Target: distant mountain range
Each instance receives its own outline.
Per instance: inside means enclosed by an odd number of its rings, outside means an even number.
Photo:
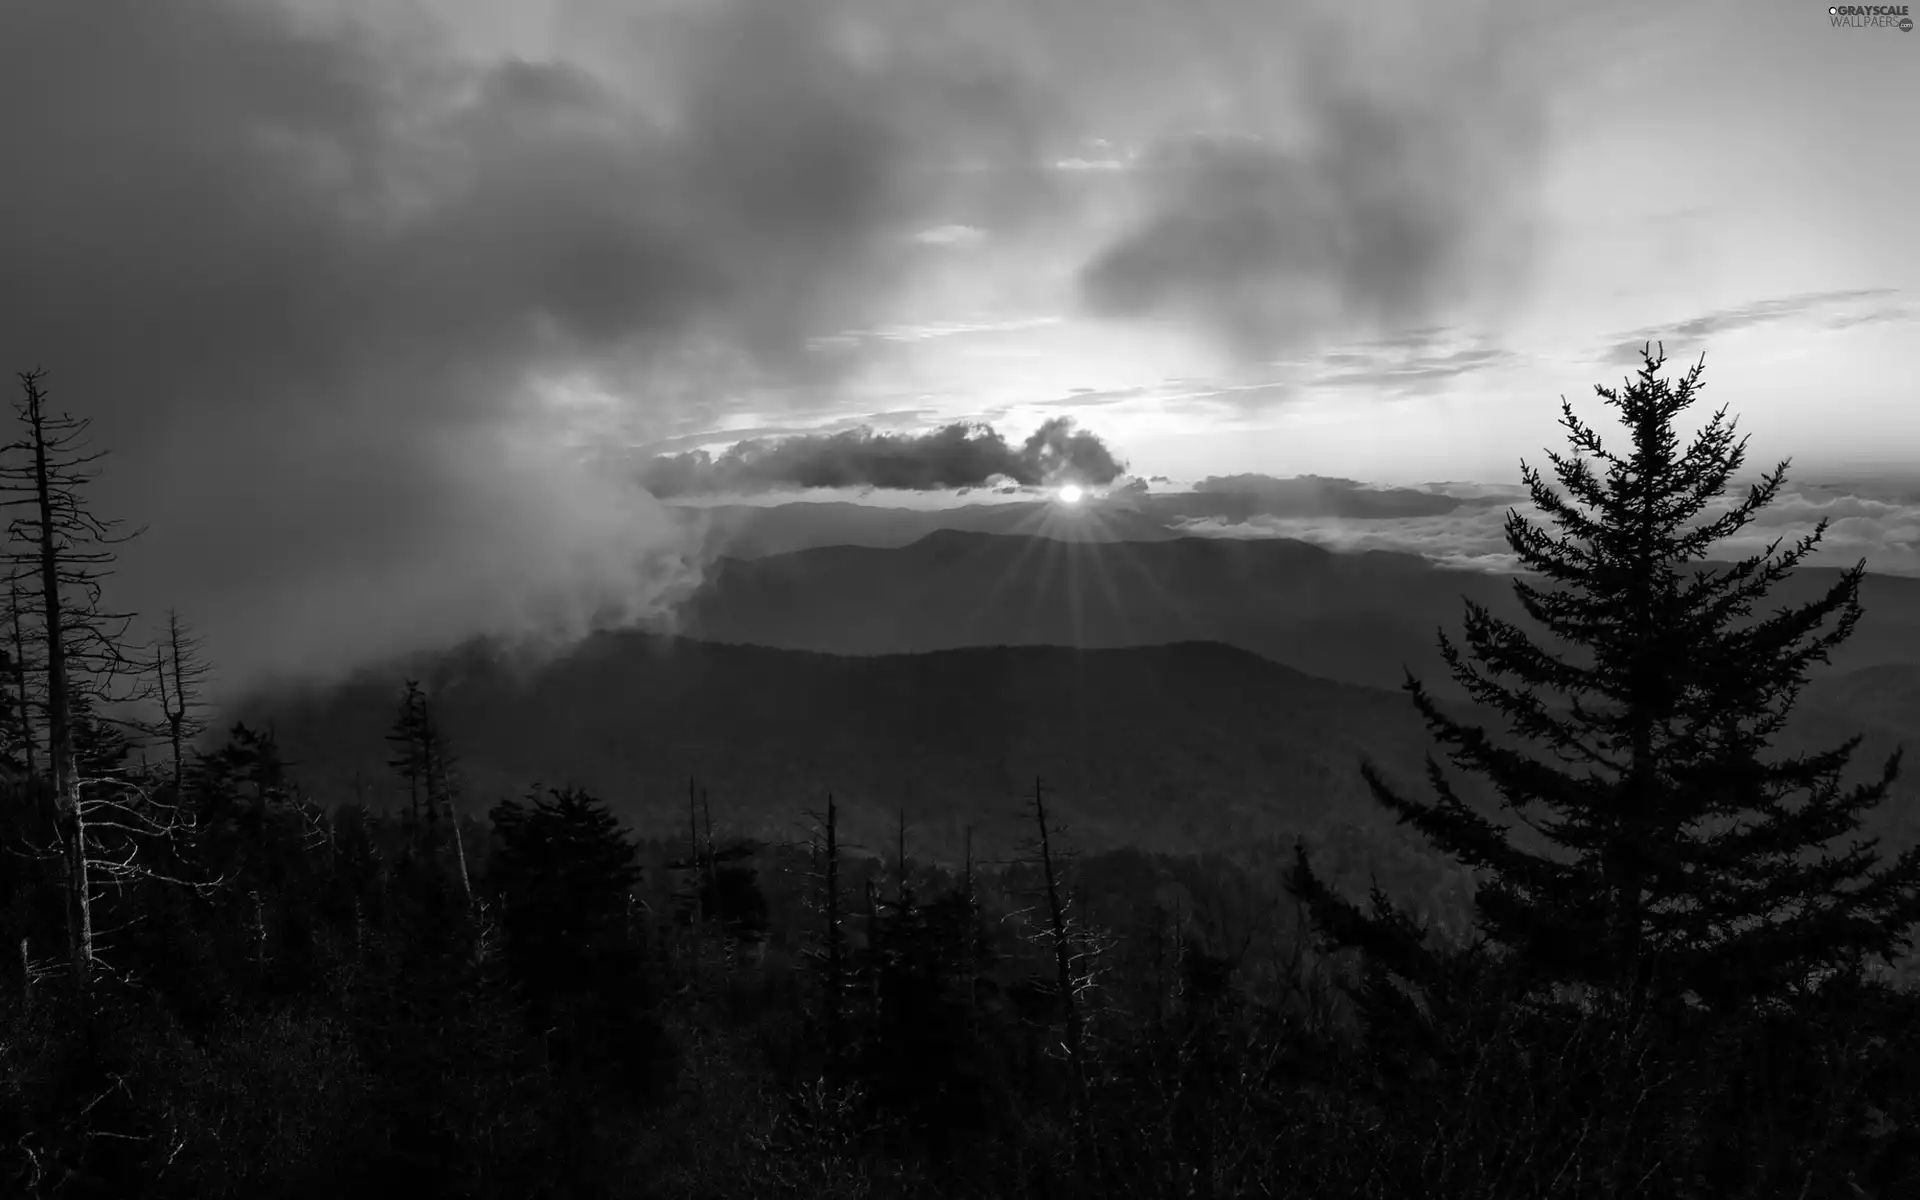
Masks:
[[[1908,731],[1916,738],[1916,751],[1920,753],[1920,667],[1913,664],[1887,664],[1843,672],[1824,672],[1813,679],[1806,694],[1814,702],[1856,720]]]
[[[1025,831],[1016,818],[1036,776],[1046,780],[1077,845],[1220,849],[1257,834],[1306,829],[1332,819],[1378,820],[1354,764],[1370,753],[1411,782],[1418,779],[1423,743],[1418,717],[1403,695],[1313,678],[1223,644],[1197,643],[1113,651],[1001,646],[906,656],[847,657],[611,633],[594,636],[558,660],[523,670],[472,647],[422,670],[471,794],[487,802],[537,783],[586,785],[643,830],[683,830],[689,776],[709,786],[719,815],[748,833],[790,833],[832,790],[847,807],[851,840],[884,846],[902,805],[921,835],[955,847],[966,824],[976,825],[983,845],[1006,845]],[[273,728],[307,786],[334,796],[397,797],[384,736],[394,712],[397,670],[320,692],[253,703],[234,716]]]
[[[518,666],[476,646],[411,669],[428,686],[475,809],[538,784],[581,784],[606,799],[639,830],[670,837],[684,830],[689,776],[710,787],[718,821],[734,831],[774,837],[795,832],[830,789],[846,808],[848,840],[875,849],[890,844],[896,812],[904,808],[922,852],[953,854],[970,824],[981,847],[1004,851],[1028,831],[1017,816],[1036,775],[1044,779],[1074,844],[1091,849],[1130,845],[1173,851],[1231,850],[1257,837],[1391,824],[1359,778],[1358,762],[1369,757],[1413,794],[1424,796],[1427,733],[1405,694],[1315,678],[1218,642],[1109,650],[996,646],[916,655],[836,656],[611,632],[594,636],[560,659]],[[395,670],[322,691],[255,702],[234,716],[273,728],[305,784],[319,794],[391,804],[400,794],[385,741],[402,672]],[[1876,766],[1908,730],[1871,717],[1890,688],[1907,703],[1920,692],[1920,672],[1840,677],[1827,700],[1805,705],[1781,748],[1806,751],[1864,733],[1856,774]],[[1906,845],[1920,819],[1910,780],[1876,826]],[[1455,778],[1463,797],[1496,812],[1477,778]]]
[[[931,508],[909,508],[842,502],[801,502],[766,505],[668,506],[685,523],[701,527],[729,558],[748,559],[825,547],[854,546],[888,549],[904,547],[940,530],[1009,535],[1039,535],[1059,540],[1107,542],[1168,540],[1182,536],[1166,514],[1131,505],[1098,504],[1099,519],[1086,519],[1095,505],[1074,509],[1052,502],[1009,501]]]
[[[741,833],[791,833],[831,789],[847,808],[850,840],[883,846],[902,807],[925,844],[951,852],[967,825],[1004,850],[1023,832],[1016,815],[1036,775],[1045,779],[1077,845],[1229,850],[1261,835],[1387,824],[1356,770],[1364,755],[1421,795],[1429,737],[1400,686],[1406,663],[1464,716],[1434,644],[1440,627],[1458,636],[1464,596],[1522,622],[1509,577],[1448,569],[1399,553],[1338,554],[1300,541],[1188,538],[1106,543],[940,530],[898,549],[840,546],[719,562],[682,615],[679,638],[632,632],[599,633],[555,660],[515,660],[479,644],[306,694],[256,698],[227,715],[274,728],[303,780],[318,793],[387,803],[397,796],[385,740],[402,676],[422,678],[461,760],[470,803],[480,807],[537,783],[578,783],[605,797],[640,830],[678,835],[690,775],[711,788],[718,818]],[[1867,616],[1832,668],[1818,670],[1781,748],[1797,752],[1864,735],[1856,776],[1920,728],[1920,579],[1869,576],[1863,588]],[[1879,826],[1903,845],[1920,825],[1920,790],[1906,781]],[[1773,597],[1769,609],[1819,594],[1839,572],[1803,570]],[[1495,812],[1472,780],[1461,791]]]
[[[1282,480],[1259,476],[1235,476],[1205,481],[1203,490],[1098,497],[1070,507],[1051,500],[1008,500],[919,508],[840,502],[792,502],[763,505],[669,505],[669,510],[688,523],[703,526],[731,558],[751,558],[841,544],[898,549],[940,530],[1044,537],[1080,542],[1156,541],[1186,536],[1184,522],[1213,519],[1239,523],[1256,516],[1375,519],[1442,515],[1463,508],[1508,503],[1500,497],[1466,499],[1415,488],[1375,489],[1350,480],[1309,477]]]
[[[1403,663],[1438,692],[1455,694],[1436,645],[1440,629],[1459,639],[1466,599],[1530,627],[1513,594],[1513,576],[1439,567],[1416,555],[1381,551],[1339,553],[1297,540],[1186,537],[1103,542],[940,529],[902,547],[831,546],[751,558],[722,558],[680,614],[679,632],[700,639],[847,654],[901,654],[983,645],[1056,645],[1109,648],[1203,640],[1225,642],[1300,671],[1338,681],[1391,688],[1403,681]],[[1920,663],[1920,578],[1868,574],[1862,587],[1863,621],[1833,659],[1836,670]],[[1822,595],[1841,575],[1835,568],[1805,568],[1776,590],[1767,610]]]

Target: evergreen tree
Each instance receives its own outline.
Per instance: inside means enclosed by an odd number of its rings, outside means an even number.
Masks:
[[[764,942],[768,932],[768,910],[766,897],[760,885],[755,860],[759,847],[752,839],[734,838],[712,850],[709,858],[710,872],[700,884],[697,906],[701,918],[718,921],[729,939],[730,953],[737,959],[739,952]]]
[[[400,751],[389,763],[407,783],[409,795],[408,822],[414,836],[422,840],[430,857],[440,850],[441,820],[444,812],[452,836],[462,893],[469,906],[475,900],[457,805],[456,760],[435,717],[428,696],[416,681],[406,680],[399,711],[386,739]],[[423,811],[426,819],[422,826],[420,818]]]
[[[641,879],[637,848],[604,804],[581,789],[569,787],[529,796],[526,802],[504,801],[492,810],[497,846],[488,865],[487,882],[496,899],[510,973],[526,1005],[530,1029],[547,1034],[550,1054],[564,1070],[594,1081],[614,1081],[642,1094],[654,1084],[661,1051],[661,1030],[646,1013],[651,1001],[644,974],[645,949],[630,932],[627,919],[630,895]]]
[[[971,1002],[972,969],[992,951],[979,922],[969,863],[965,879],[952,891],[923,904],[910,880],[905,852],[905,814],[901,814],[896,845],[895,875],[891,898],[878,903],[878,921],[864,965],[874,981],[872,1023],[862,1049],[862,1067],[874,1104],[944,1158],[953,1152],[955,1135],[984,1128],[989,1102],[977,1012]]]
[[[262,851],[273,826],[293,821],[290,773],[273,733],[237,723],[230,730],[228,743],[212,753],[201,754],[188,773],[188,797],[194,812],[207,867],[214,873],[240,881],[246,888],[274,882]]]
[[[405,683],[398,711],[386,740],[396,748],[396,754],[388,763],[406,783],[408,791],[407,819],[411,828],[419,825],[424,801],[428,794],[432,772],[430,757],[436,732],[427,709],[426,697],[417,681],[409,679]]]
[[[1775,499],[1787,475],[1784,460],[1724,513],[1702,519],[1744,463],[1746,443],[1719,409],[1682,451],[1673,422],[1696,401],[1704,361],[1674,383],[1658,375],[1665,358],[1650,351],[1625,391],[1596,387],[1630,432],[1631,452],[1614,455],[1562,400],[1573,455],[1548,454],[1564,496],[1522,464],[1533,504],[1552,519],[1557,535],[1510,510],[1505,539],[1533,578],[1514,583],[1521,606],[1554,637],[1547,645],[1470,602],[1465,621],[1466,654],[1442,633],[1444,661],[1477,703],[1500,713],[1516,737],[1504,739],[1448,715],[1410,674],[1405,689],[1455,765],[1489,779],[1505,808],[1551,843],[1550,853],[1523,849],[1513,831],[1467,805],[1431,757],[1432,803],[1407,799],[1368,763],[1363,775],[1378,800],[1441,849],[1480,871],[1476,921],[1519,992],[1540,998],[1568,985],[1635,1011],[1655,997],[1669,1010],[1735,1011],[1786,997],[1817,974],[1896,954],[1920,913],[1920,849],[1883,864],[1870,838],[1834,849],[1887,794],[1898,766],[1897,753],[1870,782],[1845,788],[1840,780],[1859,738],[1815,755],[1785,756],[1768,752],[1811,668],[1854,631],[1864,562],[1847,571],[1820,599],[1753,620],[1753,608],[1817,546],[1826,523],[1777,556],[1778,543],[1723,570],[1686,569]],[[1402,913],[1362,911],[1325,887],[1301,849],[1288,882],[1335,944],[1363,947],[1407,980],[1437,980],[1447,972]],[[1529,754],[1514,741],[1537,743],[1546,754]]]

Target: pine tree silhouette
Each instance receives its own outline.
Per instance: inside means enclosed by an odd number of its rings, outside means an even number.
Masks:
[[[399,709],[386,739],[398,752],[388,763],[408,785],[408,802],[407,819],[411,828],[418,828],[424,805],[430,822],[433,816],[431,803],[432,757],[437,733],[427,709],[426,697],[417,680],[405,680]]]
[[[1786,998],[1816,976],[1898,953],[1920,915],[1920,849],[1883,863],[1870,837],[1833,850],[1887,794],[1899,765],[1896,753],[1871,782],[1844,788],[1840,779],[1860,739],[1808,756],[1768,754],[1807,676],[1857,625],[1863,561],[1811,603],[1752,620],[1753,607],[1818,545],[1826,523],[1777,556],[1778,543],[1723,570],[1684,570],[1773,501],[1787,476],[1784,460],[1724,514],[1700,519],[1745,461],[1745,444],[1720,408],[1682,451],[1673,422],[1696,401],[1704,361],[1673,382],[1658,377],[1665,356],[1651,351],[1625,391],[1596,387],[1630,432],[1632,451],[1616,456],[1562,399],[1573,455],[1548,454],[1564,496],[1522,464],[1533,504],[1551,518],[1556,534],[1510,510],[1505,537],[1522,564],[1541,578],[1514,584],[1524,611],[1573,652],[1553,648],[1469,602],[1463,650],[1442,633],[1441,650],[1456,680],[1542,756],[1446,714],[1410,674],[1404,688],[1455,765],[1490,780],[1504,807],[1543,836],[1554,852],[1523,850],[1510,830],[1465,804],[1431,756],[1432,803],[1408,799],[1367,763],[1362,772],[1378,802],[1482,876],[1475,901],[1482,951],[1497,950],[1518,991],[1543,999],[1567,985],[1632,1012],[1656,997],[1672,1011],[1732,1012]],[[1412,981],[1438,984],[1446,971],[1417,928],[1378,898],[1369,914],[1328,890],[1300,847],[1287,883],[1334,945],[1365,948],[1372,963]]]
[[[645,947],[635,940],[628,923],[628,897],[641,878],[637,847],[602,802],[577,787],[532,794],[525,803],[504,800],[491,811],[498,845],[486,874],[507,940],[507,961],[532,1029],[544,1035],[554,1063],[579,1078],[619,1085],[641,1094],[651,1089],[662,1046],[660,1026],[646,1014],[652,1000],[645,976]]]

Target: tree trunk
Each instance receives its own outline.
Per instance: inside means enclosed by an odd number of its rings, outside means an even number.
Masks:
[[[474,906],[475,899],[471,881],[468,859],[464,846],[464,835],[460,825],[460,820],[450,789],[446,798],[449,819],[452,827],[456,850],[457,861],[465,899],[470,909]]]
[[[21,601],[17,579],[9,579],[11,635],[13,647],[13,681],[16,690],[24,752],[24,765],[27,778],[31,780],[37,775],[36,754],[36,740],[34,735],[28,686],[25,641],[21,621]]]
[[[1079,1149],[1089,1162],[1098,1166],[1090,1121],[1088,1079],[1084,1055],[1083,1016],[1074,987],[1068,926],[1052,852],[1041,781],[1036,778],[1034,793],[1035,818],[1038,829],[1050,928],[1055,953],[1056,979],[1064,1016],[1064,1032],[1074,1099],[1074,1122]]]
[[[93,958],[93,931],[84,810],[80,802],[78,771],[72,739],[70,701],[64,640],[64,615],[60,592],[59,551],[55,535],[55,515],[40,397],[36,387],[29,392],[29,414],[33,444],[38,526],[36,532],[46,648],[48,743],[55,799],[65,841],[68,898],[69,948],[75,986],[86,988]]]

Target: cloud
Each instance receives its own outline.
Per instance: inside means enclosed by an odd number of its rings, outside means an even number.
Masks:
[[[1532,191],[1544,163],[1544,77],[1527,66],[1522,13],[1507,6],[1395,13],[1406,56],[1383,64],[1378,39],[1342,38],[1304,16],[1276,40],[1300,51],[1273,74],[1297,83],[1283,108],[1290,121],[1249,134],[1174,133],[1130,165],[1143,211],[1082,271],[1082,291],[1092,311],[1115,317],[1173,316],[1196,321],[1239,355],[1254,360],[1331,335],[1420,322],[1490,282],[1513,277],[1530,252]]]
[[[942,246],[965,246],[975,244],[986,239],[988,235],[977,227],[961,224],[949,224],[924,230],[913,236],[916,242],[927,245]]]
[[[1258,474],[1207,477],[1194,484],[1192,497],[1165,496],[1163,503],[1183,506],[1182,516],[1243,519],[1256,515],[1284,518],[1347,518],[1364,519],[1444,515],[1459,509],[1464,501],[1448,495],[1406,488],[1374,488],[1355,480],[1309,476],[1284,479]]]
[[[1827,324],[1827,329],[1838,330],[1873,324],[1911,322],[1916,319],[1916,310],[1910,305],[1891,305],[1885,307],[1833,318]]]
[[[1176,530],[1187,535],[1244,538],[1286,538],[1310,542],[1340,552],[1390,551],[1418,554],[1438,564],[1496,572],[1514,571],[1517,565],[1502,536],[1503,513],[1497,509],[1462,509],[1449,514],[1433,516],[1405,516],[1388,519],[1361,517],[1306,517],[1257,514],[1237,519],[1231,516],[1199,517],[1177,523]]]
[[[1344,551],[1393,550],[1421,554],[1438,563],[1479,570],[1510,571],[1518,568],[1503,533],[1506,510],[1513,506],[1540,525],[1546,521],[1519,487],[1490,488],[1445,486],[1437,500],[1451,493],[1456,507],[1421,512],[1418,503],[1408,503],[1402,513],[1391,512],[1392,501],[1373,512],[1338,510],[1358,492],[1352,481],[1326,481],[1335,502],[1324,505],[1322,513],[1306,513],[1277,503],[1244,515],[1227,512],[1200,514],[1171,524],[1181,532],[1199,536],[1296,538]],[[1878,495],[1832,487],[1790,487],[1744,529],[1712,549],[1711,557],[1722,562],[1761,553],[1778,537],[1785,544],[1811,531],[1823,517],[1831,522],[1819,547],[1808,559],[1810,565],[1849,566],[1864,557],[1871,572],[1920,577],[1920,499],[1890,490]],[[1734,496],[1718,499],[1701,518],[1706,520],[1734,504]],[[1405,489],[1388,489],[1379,495],[1401,497]]]
[[[1880,288],[1808,293],[1711,311],[1668,326],[1650,326],[1619,335],[1600,361],[1615,365],[1641,365],[1643,348],[1650,342],[1669,343],[1669,355],[1680,354],[1679,346],[1697,345],[1716,335],[1796,318],[1817,311],[1898,295],[1895,289]],[[1883,306],[1856,313],[1844,313],[1832,319],[1831,328],[1904,318],[1908,314],[1900,308]]]
[[[1159,383],[1107,389],[1077,389],[1064,396],[1030,402],[1024,407],[1084,410],[1098,407],[1127,406],[1161,415],[1189,413],[1209,418],[1227,410],[1243,411],[1293,399],[1298,394],[1299,386],[1290,380],[1260,379],[1249,382],[1210,382],[1188,379],[1168,379]]]
[[[1313,379],[1313,386],[1336,388],[1361,388],[1384,393],[1402,393],[1423,391],[1460,376],[1514,363],[1516,356],[1504,349],[1478,348],[1447,353],[1412,353],[1392,358],[1380,355],[1346,354],[1330,365],[1336,368]]]
[[[969,321],[943,321],[856,331],[840,335],[855,343],[872,342],[917,342],[985,334],[1014,333],[1054,326],[1060,323],[1056,317],[1039,317]]]
[[[715,493],[756,493],[779,490],[863,487],[921,491],[981,486],[1032,487],[1068,477],[1095,484],[1106,484],[1126,469],[1096,434],[1076,429],[1070,417],[1048,419],[1017,448],[989,426],[957,423],[921,434],[880,434],[866,427],[835,433],[744,440],[716,457],[703,449],[655,458],[641,469],[640,481],[654,495],[664,498]]]
[[[1849,565],[1864,557],[1872,571],[1920,576],[1920,495],[1887,490],[1876,495],[1872,489],[1807,486],[1782,493],[1771,506],[1757,513],[1752,523],[1727,543],[1725,553],[1758,554],[1777,536],[1790,540],[1809,532],[1822,519],[1830,522],[1816,555],[1824,563]]]
[[[618,70],[600,72],[574,61],[471,60],[405,6],[359,8],[391,19],[376,27],[339,18],[346,4],[184,0],[66,4],[32,0],[0,6],[0,139],[14,168],[0,195],[0,361],[9,371],[44,365],[54,405],[94,416],[100,444],[117,452],[95,494],[99,506],[152,527],[125,555],[118,602],[151,612],[175,603],[202,625],[230,684],[283,671],[323,671],[497,626],[662,612],[697,575],[698,555],[631,476],[595,466],[578,415],[555,391],[598,391],[641,431],[746,381],[818,381],[839,363],[811,346],[816,335],[884,320],[902,269],[897,247],[977,189],[1004,227],[1034,190],[1020,172],[940,173],[940,163],[1023,161],[1041,109],[1005,60],[883,5],[791,0],[636,6]]]
[[[461,42],[409,4],[338,0],[19,0],[0,6],[0,139],[14,168],[0,195],[0,368],[47,367],[53,405],[91,416],[108,461],[96,506],[151,527],[124,555],[114,604],[153,613],[174,604],[201,626],[229,684],[283,672],[325,672],[503,627],[570,631],[596,621],[664,615],[699,578],[704,547],[636,481],[620,448],[743,425],[813,432],[683,467],[683,487],[732,471],[745,486],[838,477],[921,488],[926,472],[1003,489],[1068,470],[1110,480],[1120,467],[1098,439],[1061,424],[1025,447],[962,434],[934,446],[819,429],[844,409],[848,374],[911,343],[1013,330],[992,311],[959,322],[927,300],[1042,295],[1075,278],[1104,312],[1195,319],[1251,345],[1316,337],[1336,324],[1414,318],[1479,278],[1500,242],[1522,245],[1539,97],[1513,75],[1515,15],[1430,17],[1410,0],[1336,19],[1261,0],[1070,0],[953,5],[946,0],[589,0],[513,6],[516,18],[554,6],[583,23],[519,58]],[[1164,133],[1206,125],[1249,125],[1259,138],[1173,155]],[[1284,395],[1272,381],[1157,398],[1168,404]],[[439,4],[476,27],[502,5]],[[1125,170],[1054,170],[1068,158],[1123,161]]]

